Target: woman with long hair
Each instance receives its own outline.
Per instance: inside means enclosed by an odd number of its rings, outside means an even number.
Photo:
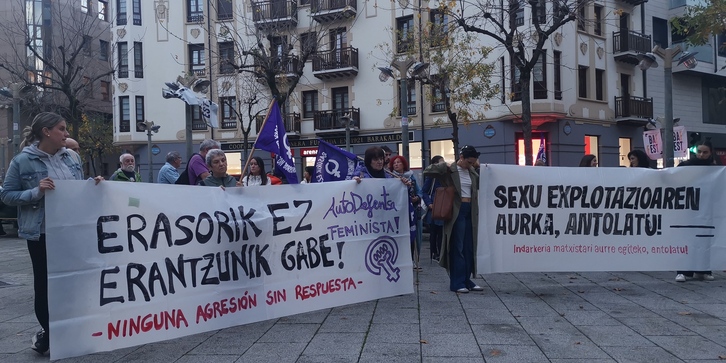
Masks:
[[[650,161],[647,155],[644,151],[635,149],[635,150],[630,151],[627,155],[631,167],[650,168]]]
[[[66,147],[66,140],[69,136],[65,120],[58,113],[44,112],[37,115],[30,126],[25,128],[23,145],[27,145],[13,159],[9,165],[0,195],[3,203],[18,207],[18,235],[26,240],[32,264],[35,296],[34,303],[35,313],[42,329],[33,336],[31,348],[40,354],[45,354],[49,349],[49,334],[48,287],[45,220],[45,194],[55,189],[54,180],[83,180],[83,174],[78,154]],[[98,182],[104,179],[99,176],[94,179]]]
[[[245,186],[266,185],[270,185],[269,179],[265,170],[264,162],[262,158],[258,156],[253,156],[249,163],[249,170],[246,176],[242,180],[242,184]]]
[[[579,164],[579,167],[597,167],[598,165],[598,161],[596,156],[592,154],[587,154],[582,157],[582,158]]]

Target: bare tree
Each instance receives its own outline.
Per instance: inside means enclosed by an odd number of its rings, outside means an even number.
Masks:
[[[475,2],[467,0],[460,0],[457,7],[450,9],[449,13],[465,31],[482,35],[495,41],[506,51],[518,76],[521,92],[522,111],[521,115],[524,140],[526,165],[532,165],[532,136],[530,83],[533,71],[544,54],[544,47],[548,38],[564,25],[575,20],[585,22],[584,14],[580,12],[590,0],[532,0],[524,1],[520,0],[488,1]],[[531,24],[525,26],[524,11],[529,8],[531,16]]]
[[[74,138],[78,137],[83,113],[88,110],[110,113],[111,105],[109,101],[103,99],[100,81],[109,80],[113,72],[109,40],[110,36],[107,13],[94,13],[89,9],[80,8],[75,1],[54,1],[36,6],[25,6],[26,1],[16,0],[17,11],[7,13],[13,18],[0,22],[0,43],[5,45],[0,56],[1,82],[14,82],[32,86],[38,91],[33,98],[27,100],[26,105],[31,107],[36,111],[53,111],[62,115],[69,125]]]
[[[403,33],[392,30],[396,44],[396,50],[388,43],[379,44],[378,48],[382,50],[386,58],[400,59],[405,58],[415,59],[428,64],[428,72],[415,75],[412,78],[430,86],[426,95],[436,111],[445,111],[452,126],[452,138],[456,155],[458,158],[459,132],[459,124],[467,125],[472,121],[485,119],[485,111],[491,109],[488,101],[498,93],[500,87],[491,84],[490,80],[495,70],[495,66],[487,61],[491,48],[478,45],[474,35],[466,33],[459,27],[450,26],[445,20],[446,10],[443,4],[440,8],[430,9],[423,13],[429,15],[425,25],[419,25],[418,32],[410,31]],[[391,59],[386,60],[391,63]]]

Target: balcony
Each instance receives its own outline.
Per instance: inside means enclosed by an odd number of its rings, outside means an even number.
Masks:
[[[194,12],[190,12],[187,16],[187,23],[193,23],[202,24],[204,21],[204,16],[203,12],[196,11]]]
[[[298,21],[297,0],[271,0],[269,1],[258,1],[252,2],[253,21],[258,28],[266,29],[275,28],[285,28],[297,26]]]
[[[635,65],[639,63],[637,56],[644,53],[651,51],[652,47],[651,35],[645,35],[632,31],[621,31],[619,32],[613,32],[613,47],[615,60],[621,62]]]
[[[301,132],[301,117],[299,113],[288,113],[284,115],[284,125],[287,137],[294,136],[300,136]],[[258,116],[255,121],[256,121],[256,129],[258,133],[261,129],[265,118],[264,116]]]
[[[322,80],[329,80],[351,78],[356,76],[358,72],[358,48],[347,47],[326,52],[319,52],[313,59],[313,75]]]
[[[630,124],[638,126],[645,126],[653,116],[653,99],[633,96],[627,97],[615,97],[615,118],[618,123]]]
[[[353,18],[357,13],[357,0],[311,0],[311,15],[313,19],[320,23],[327,23],[343,19]]]
[[[630,5],[633,6],[642,5],[640,4],[646,3],[649,1],[647,0],[619,0],[622,2]]]
[[[269,60],[275,63],[271,65],[271,69],[275,75],[276,79],[280,80],[284,78],[291,80],[299,77],[298,71],[300,66],[300,61],[297,55],[290,55],[283,58],[276,58]],[[267,75],[268,68],[259,63],[260,62],[255,58],[255,71],[257,75],[257,80],[264,84],[268,83],[263,75]]]
[[[316,111],[313,118],[314,122],[314,129],[317,135],[345,134],[345,125],[342,118],[349,114],[353,125],[349,128],[352,135],[357,135],[360,127],[360,108],[352,108],[337,109],[325,111]]]
[[[204,65],[198,66],[200,65],[195,65],[190,69],[189,73],[198,77],[205,77],[207,69],[205,68],[201,68],[199,67],[204,67]]]

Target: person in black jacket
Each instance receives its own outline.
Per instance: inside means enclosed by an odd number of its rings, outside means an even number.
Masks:
[[[438,262],[440,253],[443,234],[443,228],[444,222],[440,220],[432,220],[433,201],[436,193],[436,188],[440,187],[441,184],[436,177],[425,177],[424,184],[422,190],[424,202],[427,207],[427,213],[425,219],[425,221],[428,226],[430,243],[431,259],[432,259]],[[441,162],[445,162],[444,157],[437,155],[431,159],[430,165],[437,164]]]
[[[706,166],[717,165],[714,158],[712,145],[710,141],[706,140],[697,146],[697,152],[695,157],[680,163],[678,166],[688,166],[697,165]],[[678,271],[675,280],[678,282],[685,282],[687,278],[696,277],[694,278],[710,281],[714,280],[714,277],[711,271]]]

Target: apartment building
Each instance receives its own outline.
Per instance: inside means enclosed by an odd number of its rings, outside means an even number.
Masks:
[[[263,79],[254,86],[242,78],[240,65],[254,65],[244,43],[259,40],[274,59],[291,71],[279,73],[276,83],[298,82],[282,107],[289,139],[299,168],[312,164],[319,137],[344,147],[347,117],[352,151],[360,155],[371,145],[401,146],[400,87],[397,81],[379,82],[377,67],[388,65],[375,48],[383,42],[396,42],[395,31],[418,31],[433,21],[446,22],[447,18],[430,16],[439,3],[433,2],[422,8],[403,0],[384,4],[351,0],[276,0],[268,1],[206,0],[113,0],[112,6],[114,51],[118,66],[113,88],[115,141],[135,153],[143,171],[147,164],[148,138],[138,122],[153,121],[162,128],[152,136],[152,168],[155,172],[164,162],[164,155],[170,150],[184,151],[188,137],[187,118],[191,119],[191,138],[195,149],[201,140],[211,137],[220,141],[228,155],[231,173],[240,173],[243,132],[239,124],[246,121],[243,104],[251,92],[270,95]],[[662,72],[658,69],[645,72],[637,68],[638,54],[649,51],[658,40],[671,44],[675,41],[666,21],[666,31],[661,31],[662,21],[683,11],[683,6],[651,4],[644,0],[589,1],[579,12],[581,21],[569,22],[550,38],[532,80],[533,151],[544,141],[550,165],[575,166],[584,153],[598,154],[602,166],[627,165],[626,152],[642,146],[642,133],[651,118],[663,117]],[[486,117],[460,128],[460,144],[474,145],[482,151],[482,161],[494,163],[523,163],[524,144],[518,115],[521,111],[521,88],[508,56],[495,48],[489,59],[499,67],[491,81],[501,85],[501,96],[489,101],[493,108],[485,112]],[[431,155],[441,154],[453,162],[451,127],[440,104],[419,96],[428,89],[417,82],[409,82],[407,101],[411,163],[415,169],[426,164]],[[705,121],[704,111],[698,109],[707,83],[721,75],[720,68],[703,62],[696,69],[674,68],[674,95],[695,98],[681,104],[674,103],[674,113],[690,131],[717,134],[720,127]],[[173,82],[181,75],[184,82],[194,78],[212,81],[205,96],[220,104],[220,128],[210,129],[197,107],[188,108],[179,99],[163,99],[161,92],[165,82]],[[302,75],[295,74],[303,46],[312,40],[317,52],[306,61]],[[525,7],[518,14],[517,26],[528,27],[532,16]],[[249,142],[253,141],[262,118],[253,124]],[[542,1],[548,12],[552,11],[553,1]],[[713,52],[714,65],[723,60]],[[484,45],[493,41],[481,38]]]
[[[0,96],[0,155],[2,175],[21,141],[23,127],[30,125],[35,114],[41,111],[51,111],[58,112],[67,117],[74,115],[80,119],[81,114],[111,123],[111,79],[112,59],[109,48],[111,41],[107,0],[7,0],[0,3],[0,64],[0,87],[9,87],[15,100]],[[108,176],[117,163],[109,161],[108,154],[100,158],[94,152],[94,160],[83,154],[85,174],[93,173]],[[73,88],[74,106],[60,87]],[[19,118],[14,120],[13,109],[17,105],[19,109]],[[80,113],[70,112],[73,108]]]

